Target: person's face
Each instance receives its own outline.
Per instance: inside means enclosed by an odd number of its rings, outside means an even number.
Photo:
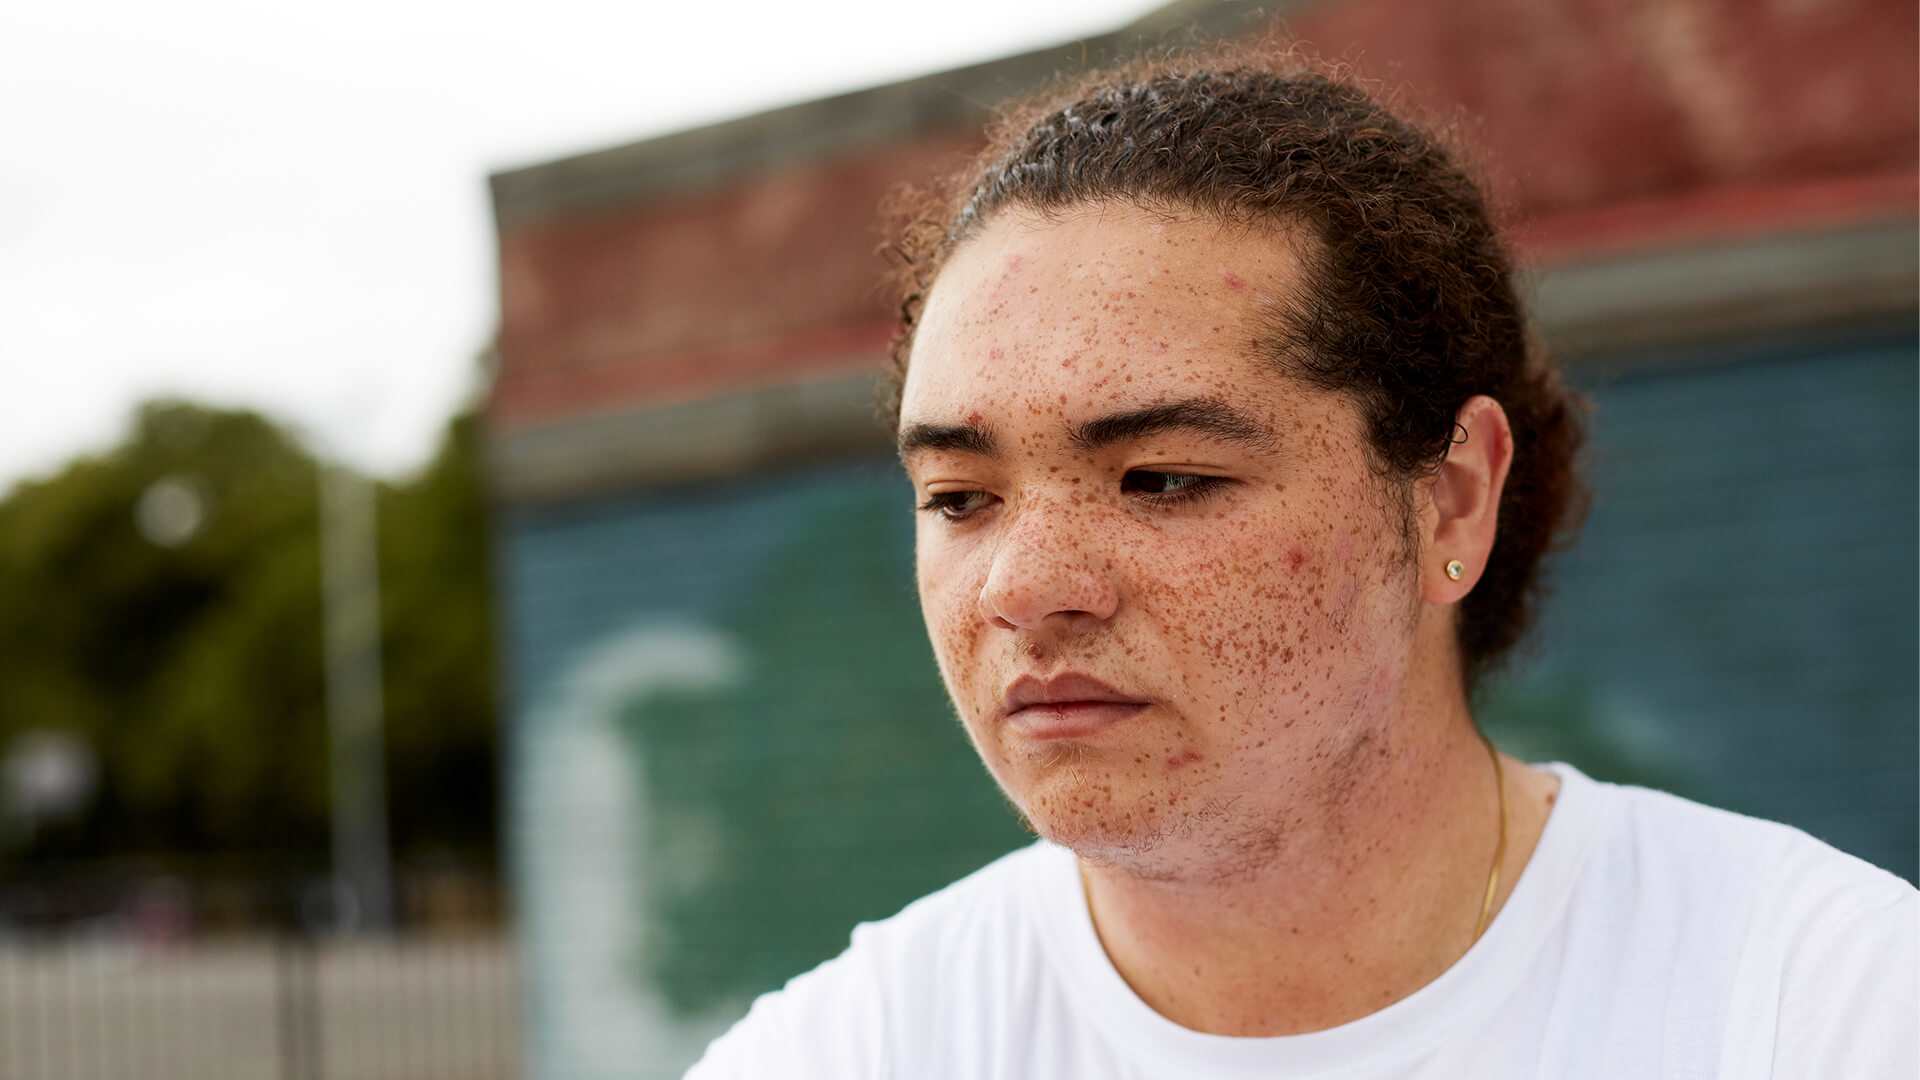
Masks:
[[[939,275],[922,314],[903,390],[900,439],[917,500],[917,585],[939,669],[967,731],[996,781],[1039,833],[1091,857],[1130,861],[1144,870],[1268,853],[1294,829],[1326,820],[1314,807],[1338,800],[1354,770],[1387,753],[1419,604],[1395,512],[1367,458],[1362,418],[1347,398],[1295,383],[1252,354],[1256,311],[1297,288],[1297,263],[1284,238],[1192,220],[1165,220],[1129,207],[1101,206],[1047,221],[1025,211],[1005,211],[959,249]],[[1006,697],[1018,679],[1042,693],[1061,674],[1090,676],[1113,692],[1054,682],[1058,702],[1008,713]]]

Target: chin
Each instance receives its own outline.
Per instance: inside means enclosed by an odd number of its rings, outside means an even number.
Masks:
[[[1013,802],[1030,832],[1068,849],[1089,865],[1117,870],[1140,880],[1220,882],[1243,879],[1287,857],[1290,839],[1285,828],[1247,816],[1245,804],[1233,797],[1204,797],[1153,785],[1134,786],[1125,780],[1082,773],[1076,776],[1052,775],[1028,788]]]
[[[1008,794],[1029,829],[1037,835],[1069,849],[1088,861],[1103,864],[1133,864],[1152,859],[1190,826],[1183,794],[1141,783],[1139,779],[1090,768],[1086,762],[1056,762],[1017,793]]]

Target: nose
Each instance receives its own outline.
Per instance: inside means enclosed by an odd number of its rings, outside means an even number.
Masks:
[[[1034,631],[1050,626],[1066,627],[1082,616],[1104,621],[1113,615],[1119,601],[1107,560],[1093,541],[1092,524],[1059,507],[1038,505],[1027,508],[1004,532],[979,595],[981,614],[988,622],[1001,628]]]

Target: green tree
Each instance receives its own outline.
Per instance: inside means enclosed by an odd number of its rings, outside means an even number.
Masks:
[[[82,820],[40,835],[29,851],[0,839],[0,857],[68,857],[139,852],[325,852],[328,803],[316,462],[293,438],[259,415],[166,400],[142,406],[125,441],[106,453],[76,461],[50,478],[21,484],[0,503],[0,752],[21,732],[50,729],[70,733],[92,748],[99,765],[98,796]],[[391,744],[389,767],[397,850],[430,845],[490,850],[494,817],[492,666],[483,498],[475,467],[475,422],[456,419],[437,457],[417,478],[381,490],[382,621]],[[162,489],[175,497],[171,526],[153,498]]]
[[[402,849],[457,848],[468,854],[493,851],[496,832],[498,773],[489,513],[481,467],[481,422],[475,413],[455,417],[433,461],[410,483],[386,490],[379,506],[386,724],[390,778],[389,793],[395,840]]]

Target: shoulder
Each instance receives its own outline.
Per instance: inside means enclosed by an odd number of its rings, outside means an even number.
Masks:
[[[1775,1010],[1774,1075],[1920,1076],[1920,1033],[1913,1024],[1920,1011],[1920,894],[1896,878],[1899,887],[1871,888],[1817,880],[1801,883],[1770,932],[1777,944],[1754,958],[1762,967],[1753,977],[1759,984],[1777,983],[1777,997],[1766,1004]]]
[[[1909,1020],[1920,1005],[1920,895],[1909,882],[1787,825],[1702,805],[1668,793],[1602,784],[1612,816],[1599,853],[1603,873],[1632,888],[1624,903],[1636,933],[1667,943],[1669,963],[1696,980],[1709,968],[1725,989],[1723,1075],[1912,1075],[1920,1060]]]
[[[1894,902],[1915,892],[1907,881],[1827,844],[1792,826],[1702,804],[1664,791],[1593,781],[1567,769],[1563,774],[1596,792],[1605,824],[1595,853],[1611,881],[1630,882],[1641,897],[1709,911],[1719,918],[1742,910],[1762,919],[1792,919]]]
[[[1787,826],[1761,822],[1772,839],[1763,848],[1772,861],[1757,884],[1754,908],[1744,937],[1728,1031],[1727,1058],[1749,1064],[1739,1074],[1780,1076],[1920,1076],[1920,1040],[1912,1021],[1920,1012],[1920,893],[1905,880]]]
[[[1034,950],[1008,946],[1033,930],[1022,884],[1047,860],[1059,858],[1058,850],[1038,843],[1020,849],[911,904],[887,919],[856,925],[844,952],[755,1000],[746,1016],[714,1042],[686,1080],[768,1076],[853,1078],[892,1075],[902,1046],[922,1047],[939,1038],[928,1026],[976,1019],[967,1008],[936,1008],[940,999],[978,1000],[973,991],[1006,986],[1017,974],[1008,969],[1033,962]]]

